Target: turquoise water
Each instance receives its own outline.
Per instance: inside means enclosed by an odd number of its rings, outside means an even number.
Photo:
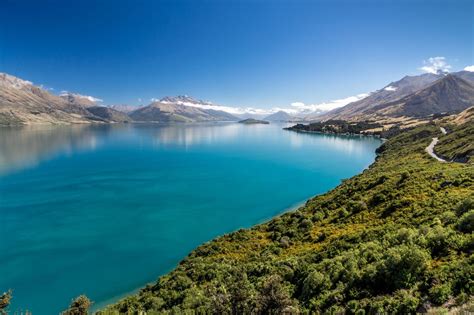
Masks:
[[[379,140],[367,137],[345,137],[311,134],[300,134],[283,130],[281,125],[207,124],[203,125],[161,126],[139,125],[9,128],[0,129],[0,292],[10,288],[15,291],[11,311],[28,309],[35,314],[58,314],[75,296],[85,293],[98,305],[141,287],[171,269],[195,247],[219,235],[259,223],[339,184],[341,179],[353,176],[372,163]]]

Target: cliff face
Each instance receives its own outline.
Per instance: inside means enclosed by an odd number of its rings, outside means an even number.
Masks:
[[[341,313],[413,313],[426,310],[431,306],[441,305],[449,300],[463,304],[474,294],[473,281],[472,239],[474,211],[474,169],[471,164],[453,163],[441,163],[429,157],[424,150],[434,136],[440,138],[440,148],[452,155],[459,151],[458,145],[451,148],[443,146],[444,137],[456,138],[458,142],[466,142],[473,132],[464,130],[474,122],[468,119],[446,135],[442,135],[438,126],[426,125],[405,131],[387,141],[379,148],[377,161],[361,174],[343,182],[336,189],[308,201],[305,206],[250,229],[241,230],[218,238],[197,248],[170,273],[161,277],[157,282],[107,308],[101,315],[113,310],[122,313],[141,311],[174,312],[180,313],[193,312],[229,314],[318,313],[322,312]],[[455,120],[442,122],[447,128]]]

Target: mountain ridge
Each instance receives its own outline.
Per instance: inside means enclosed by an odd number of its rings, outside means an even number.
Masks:
[[[6,74],[0,74],[0,125],[31,124],[41,123],[56,124],[85,123],[100,123],[134,121],[141,122],[192,122],[215,121],[236,121],[247,118],[262,119],[272,121],[291,121],[296,119],[311,121],[341,120],[356,121],[377,120],[389,125],[398,124],[402,120],[409,124],[413,124],[434,114],[459,112],[472,105],[474,91],[471,87],[474,83],[474,72],[462,71],[449,74],[443,73],[433,74],[429,73],[415,76],[405,76],[398,81],[394,81],[364,98],[344,106],[325,113],[313,113],[305,117],[295,116],[281,110],[268,115],[244,113],[233,114],[229,107],[218,105],[186,95],[166,96],[145,106],[136,107],[125,105],[102,106],[99,99],[70,92],[63,92],[59,95],[55,95],[46,90],[36,86],[31,82]],[[437,81],[442,82],[428,90],[424,90]]]
[[[372,93],[367,97],[359,101],[354,102],[328,112],[317,117],[316,120],[338,120],[361,121],[369,119],[384,119],[395,116],[403,116],[404,112],[397,110],[388,111],[386,108],[393,106],[403,107],[401,103],[408,100],[411,95],[412,100],[408,105],[409,111],[405,112],[406,116],[411,117],[417,111],[413,110],[415,94],[420,98],[420,94],[416,94],[434,83],[447,77],[457,82],[445,87],[445,90],[432,91],[438,93],[438,101],[437,106],[429,110],[429,104],[428,95],[425,95],[426,100],[425,110],[417,112],[418,116],[422,114],[426,116],[444,111],[451,106],[447,103],[441,104],[438,102],[447,102],[442,97],[441,93],[449,93],[451,89],[456,89],[455,85],[460,84],[464,86],[466,82],[471,85],[474,84],[474,73],[466,71],[461,71],[448,74],[433,74],[429,73],[416,76],[406,76],[399,80],[388,84],[383,88]],[[460,111],[472,106],[468,101],[463,106],[455,106],[455,110]],[[452,95],[450,99],[461,98],[465,98],[464,92],[459,96]],[[423,102],[423,100],[418,99],[418,103]],[[381,109],[386,109],[379,113]],[[456,78],[457,78],[463,81],[456,80]]]

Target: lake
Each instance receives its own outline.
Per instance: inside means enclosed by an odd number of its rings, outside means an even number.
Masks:
[[[195,247],[217,236],[262,222],[338,185],[342,179],[352,177],[374,162],[376,148],[380,145],[380,140],[370,137],[305,134],[282,130],[282,124],[258,125],[245,125],[234,123],[165,126],[132,124],[122,125],[0,128],[0,292],[12,288],[14,297],[11,311],[29,310],[36,314],[59,314],[78,294],[85,294],[100,306],[155,280],[161,275],[171,270]]]

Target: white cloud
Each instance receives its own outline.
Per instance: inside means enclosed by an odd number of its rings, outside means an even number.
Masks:
[[[472,66],[466,66],[464,69],[465,71],[474,72],[474,65],[470,65]]]
[[[95,103],[99,102],[103,102],[103,100],[92,96],[83,95],[75,93],[71,93],[63,90],[63,91],[60,92],[59,96],[64,96],[71,95],[77,98],[81,98],[86,99],[90,101]]]
[[[435,74],[442,73],[447,73],[450,71],[451,67],[446,61],[446,57],[437,56],[439,57],[432,57],[427,60],[423,61],[424,66],[418,69],[423,71],[423,72]]]
[[[40,88],[47,91],[54,91],[55,89],[51,87],[47,87],[42,84],[38,86],[40,87]]]
[[[335,109],[344,106],[348,104],[362,99],[368,96],[370,94],[365,93],[359,94],[355,96],[352,96],[327,102],[316,104],[305,104],[301,102],[295,102],[291,104],[293,110],[292,110],[295,114],[300,113],[307,113],[327,111]]]
[[[389,91],[396,91],[397,89],[397,87],[391,86],[386,86],[388,87],[384,88],[384,90]]]

